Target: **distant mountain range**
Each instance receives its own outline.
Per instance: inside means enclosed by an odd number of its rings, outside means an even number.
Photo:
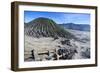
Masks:
[[[77,24],[71,23],[67,23],[65,24],[59,24],[60,26],[66,29],[70,29],[83,31],[90,31],[90,25],[88,24]]]

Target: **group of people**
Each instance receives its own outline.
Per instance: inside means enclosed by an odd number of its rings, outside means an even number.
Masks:
[[[72,59],[72,58],[75,53],[77,53],[77,50],[75,49],[71,49],[61,48],[59,49],[58,50],[59,60],[61,60]]]

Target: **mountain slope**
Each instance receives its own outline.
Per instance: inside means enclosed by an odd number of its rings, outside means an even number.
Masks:
[[[75,36],[67,31],[63,29],[63,28],[58,25],[51,19],[40,17],[41,18],[37,18],[26,24],[25,22],[25,27],[24,25],[25,29],[25,34],[30,35],[28,36],[39,37],[52,37],[56,38],[60,37],[69,38],[67,39],[71,38],[69,39],[74,38],[75,38]]]
[[[59,24],[59,26],[64,27],[66,29],[70,29],[83,31],[90,31],[90,25],[86,24],[77,24],[71,23],[68,23],[64,24]]]

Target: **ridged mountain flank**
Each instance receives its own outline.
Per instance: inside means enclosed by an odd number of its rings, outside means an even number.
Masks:
[[[73,34],[70,33],[61,27],[55,22],[51,19],[42,17],[38,17],[40,18],[37,18],[28,23],[25,23],[25,27],[24,25],[25,29],[26,30],[24,30],[26,35],[30,35],[29,36],[40,38],[38,37],[51,37],[56,38],[60,37],[67,38],[75,38]]]

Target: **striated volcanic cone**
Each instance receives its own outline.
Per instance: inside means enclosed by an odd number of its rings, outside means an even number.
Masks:
[[[52,19],[40,17],[41,18],[37,18],[28,23],[25,23],[25,27],[24,25],[25,29],[25,34],[30,36],[39,38],[40,37],[51,37],[56,38],[61,37],[71,39],[71,38],[75,38],[74,35],[73,35],[67,31],[65,30],[54,22]]]

